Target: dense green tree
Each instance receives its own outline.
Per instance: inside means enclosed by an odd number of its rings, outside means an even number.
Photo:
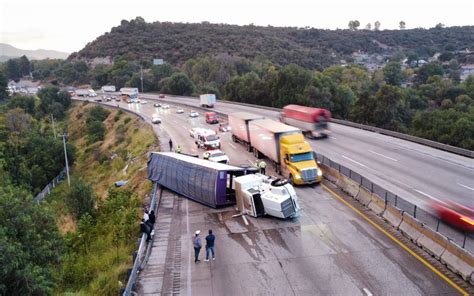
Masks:
[[[79,179],[74,179],[72,180],[70,189],[65,193],[65,200],[70,212],[78,222],[84,214],[88,214],[94,216],[95,198],[94,192],[91,186],[83,181],[80,177]]]
[[[321,73],[317,73],[311,80],[305,90],[305,95],[309,100],[309,104],[314,107],[323,108],[330,110],[334,109],[333,93],[336,87],[336,85],[333,80],[329,77]]]
[[[332,109],[333,116],[338,118],[345,119],[349,118],[349,113],[353,105],[356,100],[356,96],[352,91],[346,84],[341,86],[337,86],[333,98],[333,102],[334,106]]]
[[[173,73],[177,71],[173,66],[167,63],[160,65],[153,65],[151,68],[152,73],[155,84],[165,78],[170,77]]]
[[[275,102],[275,105],[281,107],[287,104],[291,103],[302,102],[306,100],[306,98],[304,95],[304,91],[307,85],[311,79],[311,73],[307,70],[301,67],[294,64],[291,64],[284,67],[278,72],[275,83],[271,91]]]
[[[440,65],[432,63],[428,63],[420,67],[417,72],[416,81],[418,84],[422,84],[427,82],[428,78],[435,75],[442,76],[444,73],[443,69]]]
[[[56,118],[63,118],[65,115],[65,110],[69,107],[71,103],[71,99],[68,93],[64,91],[60,91],[59,88],[51,86],[52,87],[46,87],[41,89],[37,94],[40,99],[40,103],[39,107],[40,111],[44,114],[52,114]]]
[[[384,77],[385,82],[391,85],[398,86],[400,85],[404,77],[403,76],[401,65],[399,62],[392,62],[394,61],[387,63],[383,69]]]
[[[7,83],[7,78],[6,78],[2,69],[0,69],[0,102],[4,101],[5,100],[9,97],[9,95],[7,91],[8,81]]]
[[[182,95],[186,96],[191,95],[194,91],[194,86],[193,82],[189,79],[187,75],[183,73],[174,73],[166,82],[164,86],[164,92],[167,93],[175,95]]]
[[[15,96],[8,100],[8,101],[7,105],[9,109],[20,108],[31,115],[35,115],[36,110],[35,105],[35,98],[31,96]]]
[[[18,59],[18,63],[20,74],[23,76],[29,75],[31,71],[31,65],[29,59],[24,55]]]
[[[0,295],[47,295],[51,294],[55,286],[57,272],[55,271],[59,263],[63,248],[62,240],[58,232],[54,218],[46,208],[33,203],[31,195],[25,191],[3,183],[0,186],[0,244],[1,248],[0,257]]]
[[[373,119],[376,126],[378,127],[395,130],[403,130],[403,119],[405,108],[403,100],[403,93],[400,88],[394,86],[388,85],[383,85],[377,92],[375,96],[375,105],[373,111]]]
[[[5,74],[7,78],[15,81],[18,82],[22,75],[21,74],[20,67],[17,59],[9,59],[6,63],[5,70]]]

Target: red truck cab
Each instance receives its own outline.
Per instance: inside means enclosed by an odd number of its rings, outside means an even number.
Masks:
[[[219,121],[216,113],[214,112],[207,112],[206,114],[205,112],[205,117],[206,123],[213,124],[219,123]]]
[[[320,108],[314,108],[305,106],[295,105],[286,105],[282,110],[281,116],[280,118],[283,123],[300,128],[304,133],[313,138],[326,137],[328,136],[330,132],[328,127],[328,123],[331,117],[331,112],[328,110]]]

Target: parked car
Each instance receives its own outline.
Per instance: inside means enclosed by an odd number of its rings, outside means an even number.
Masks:
[[[179,107],[176,111],[177,114],[181,114],[184,113],[184,110],[180,108]]]
[[[154,103],[154,105],[152,106],[157,107],[161,107],[162,106],[161,103]]]
[[[189,130],[190,136],[190,137],[195,138],[199,132],[202,132],[200,131],[204,130],[204,128],[194,127]]]
[[[191,111],[189,114],[189,117],[194,118],[198,117],[199,115],[200,114],[195,111]]]
[[[170,106],[166,104],[161,107],[164,109],[169,109],[170,107]]]

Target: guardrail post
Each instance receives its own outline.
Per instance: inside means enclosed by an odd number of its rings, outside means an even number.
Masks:
[[[373,185],[374,185],[371,181],[371,193],[373,193]]]
[[[395,207],[397,207],[397,201],[398,197],[399,196],[395,195]]]
[[[416,213],[417,207],[418,206],[414,205],[414,218],[416,218]]]
[[[466,231],[464,234],[462,247],[464,250],[465,246],[467,235]]]
[[[438,218],[437,221],[436,232],[438,232],[440,223],[440,221]]]
[[[352,170],[349,170],[349,178],[352,179]]]
[[[388,201],[388,193],[389,192],[385,191],[385,197],[384,199],[385,203],[385,207],[387,205]]]

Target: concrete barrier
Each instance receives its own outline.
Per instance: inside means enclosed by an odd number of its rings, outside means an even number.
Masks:
[[[383,214],[382,213],[382,217],[386,220],[393,226],[394,226],[397,230],[400,225],[402,221],[403,217],[403,211],[401,211],[394,207],[388,204],[387,204],[386,208]]]
[[[323,177],[334,183],[337,181],[340,175],[340,173],[336,170],[325,165],[322,165],[321,163],[320,167],[323,171]]]
[[[446,264],[449,269],[458,274],[466,281],[469,281],[474,270],[474,259],[468,252],[457,245],[453,242],[451,242],[447,245],[446,249],[441,256],[441,263]]]
[[[362,204],[365,206],[367,206],[371,203],[372,199],[372,193],[364,187],[360,186],[359,189],[359,191],[356,197],[354,198],[357,200]]]
[[[380,216],[384,213],[386,206],[385,201],[374,193],[372,193],[371,196],[371,201],[368,205],[368,208],[376,214]]]
[[[336,185],[340,187],[343,191],[349,194],[350,196],[355,198],[358,194],[360,190],[360,185],[352,180],[346,177],[341,174],[341,179],[340,177],[339,182],[336,182]]]
[[[415,243],[420,246],[427,252],[439,261],[443,253],[446,249],[449,242],[447,238],[443,235],[432,230],[430,228],[424,227],[421,235]]]
[[[416,243],[422,234],[423,228],[423,223],[419,221],[415,218],[405,212],[404,214],[403,212],[403,218],[401,223],[399,227],[399,230],[406,236]]]

